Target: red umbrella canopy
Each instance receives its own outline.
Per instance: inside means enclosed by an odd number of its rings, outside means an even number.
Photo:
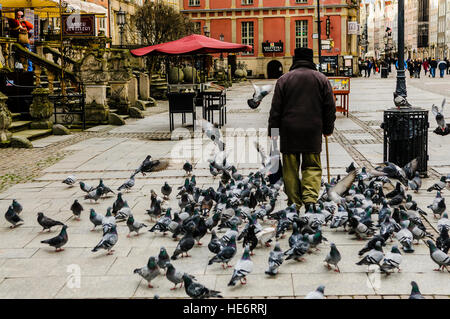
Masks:
[[[134,56],[155,55],[182,55],[203,54],[212,53],[229,52],[252,51],[252,46],[221,41],[219,40],[196,34],[193,34],[174,41],[136,49],[130,51]]]

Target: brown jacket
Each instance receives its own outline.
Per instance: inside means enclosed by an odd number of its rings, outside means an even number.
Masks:
[[[336,110],[335,103],[331,86],[326,76],[316,70],[315,66],[312,62],[304,61],[298,61],[294,63],[289,72],[280,77],[276,84],[270,112],[269,123],[269,135],[275,137],[276,133],[270,131],[279,127],[280,137],[281,153],[320,153],[322,149],[322,134],[332,134],[334,129],[334,124],[336,117]]]

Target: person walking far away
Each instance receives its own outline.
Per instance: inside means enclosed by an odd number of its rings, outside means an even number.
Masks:
[[[446,56],[444,59],[444,60],[446,63],[446,74],[449,75],[450,73],[450,62],[447,58]]]
[[[316,70],[316,66],[313,62],[313,51],[308,48],[296,48],[295,53],[290,71],[279,78],[275,86],[268,124],[269,134],[272,138],[277,138],[279,132],[280,140],[280,150],[282,154],[282,165],[284,188],[288,198],[288,205],[296,204],[298,210],[304,204],[306,209],[316,203],[319,195],[322,174],[321,159],[320,154],[322,150],[322,135],[329,136],[333,133],[336,116],[336,108],[332,88],[326,76]],[[299,179],[299,169],[301,165],[302,180]]]
[[[432,58],[429,64],[430,64],[430,72],[432,77],[434,78],[436,74],[437,62],[435,58]]]
[[[445,60],[441,60],[440,62],[439,60],[438,66],[440,73],[440,78],[443,78],[446,70],[447,68],[447,64]]]
[[[422,67],[423,67],[425,76],[426,76],[429,68],[429,64],[428,59],[425,58],[423,62]]]

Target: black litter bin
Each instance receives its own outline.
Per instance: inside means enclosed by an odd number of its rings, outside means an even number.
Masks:
[[[384,120],[381,126],[384,130],[384,161],[392,162],[402,167],[415,158],[418,158],[418,171],[423,176],[427,176],[428,146],[428,130],[429,126],[428,119],[428,111],[420,108],[401,109],[394,108],[384,111]]]
[[[388,76],[388,68],[386,67],[381,67],[381,78],[387,78]]]

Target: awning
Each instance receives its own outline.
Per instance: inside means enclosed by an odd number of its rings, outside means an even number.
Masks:
[[[34,9],[35,14],[45,17],[45,16],[54,17],[59,16],[59,0],[8,0],[6,1],[2,1],[2,9],[7,12],[9,11],[13,12],[16,8],[30,8]],[[75,12],[79,11],[81,13],[93,13],[101,15],[107,15],[107,9],[99,5],[92,3],[79,0],[66,0],[62,2],[67,4],[67,7],[62,10],[64,12]]]
[[[205,54],[212,53],[231,52],[252,51],[252,46],[226,42],[201,35],[193,34],[174,41],[136,49],[130,51],[134,56],[157,55],[182,55]]]

